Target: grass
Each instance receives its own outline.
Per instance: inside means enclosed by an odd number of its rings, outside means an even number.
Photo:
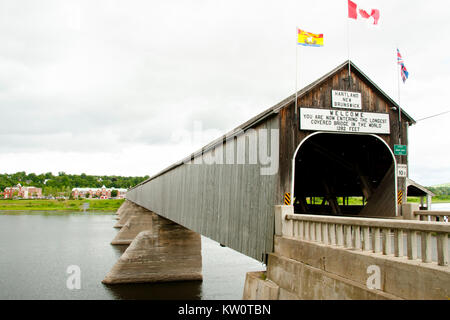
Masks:
[[[450,195],[437,195],[439,196],[434,196],[432,199],[432,203],[450,203]],[[349,205],[362,205],[362,197],[350,197],[349,200]],[[408,202],[416,203],[420,203],[420,197],[408,197]],[[322,200],[322,198],[320,197],[316,197],[316,204],[320,204]],[[338,197],[338,202],[341,206],[343,204],[342,201],[342,197]],[[308,198],[307,201],[309,205],[312,201]],[[426,202],[426,199],[424,199],[424,202]]]
[[[0,210],[30,210],[53,211],[83,211],[83,203],[88,202],[89,204],[87,211],[116,211],[124,201],[123,199],[118,200],[114,199],[110,199],[106,200],[62,200],[64,201],[56,200],[0,200]],[[441,196],[435,196],[432,200],[433,203],[450,203],[450,195],[445,195]],[[352,197],[348,200],[350,205],[361,205],[362,198],[358,197]],[[408,202],[419,203],[421,199],[418,197],[408,197]],[[318,197],[315,203],[320,204]],[[339,203],[342,204],[342,200],[338,199]]]
[[[362,197],[350,197],[348,201],[349,205],[363,205],[362,201]],[[316,205],[320,205],[323,199],[322,197],[316,197],[315,202]],[[337,200],[339,205],[343,205],[343,202],[342,197],[338,197]],[[312,203],[310,198],[307,198],[307,203],[310,204]]]
[[[434,196],[432,199],[432,203],[450,203],[450,195],[437,195],[439,196]],[[420,197],[408,197],[408,202],[419,203],[420,203]],[[424,199],[424,202],[426,202],[426,199]]]
[[[83,211],[83,203],[88,202],[89,204],[87,211],[116,211],[124,201],[123,199],[110,199],[106,200],[33,200],[0,200],[0,210],[31,210],[54,211]]]

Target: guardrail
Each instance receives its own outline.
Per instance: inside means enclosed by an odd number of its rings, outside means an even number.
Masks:
[[[371,252],[384,255],[393,255],[397,257],[404,257],[404,235],[406,235],[406,256],[411,260],[418,259],[418,235],[420,232],[421,244],[421,260],[425,263],[432,263],[432,249],[437,257],[437,265],[442,266],[448,266],[449,261],[448,244],[448,239],[450,231],[450,224],[442,222],[364,218],[358,218],[293,214],[287,214],[280,205],[281,210],[276,210],[276,234],[306,241],[316,242],[327,245]],[[436,246],[431,245],[435,238]],[[393,242],[391,235],[393,233]]]
[[[418,220],[425,221],[431,221],[448,222],[448,217],[450,216],[450,212],[448,211],[436,211],[420,210],[418,211],[413,211],[413,215],[414,214]]]

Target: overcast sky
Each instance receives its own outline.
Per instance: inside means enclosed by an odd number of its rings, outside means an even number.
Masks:
[[[299,48],[299,88],[315,80],[348,59],[347,0],[314,1],[290,0],[267,1],[263,0],[97,1],[43,1],[1,0],[0,10],[0,172],[56,172],[119,175],[152,175],[210,141],[295,92],[296,26],[314,33],[323,33],[325,46],[321,48]],[[350,59],[389,95],[398,102],[396,48],[400,49],[411,77],[401,86],[401,105],[415,120],[449,110],[450,59],[448,37],[450,32],[449,5],[447,1],[382,1],[354,0],[360,7],[380,9],[380,27],[374,28],[355,20],[350,23]],[[425,185],[450,182],[450,114],[418,122],[409,129],[409,177]],[[192,138],[192,132],[199,127],[203,129],[202,142]]]

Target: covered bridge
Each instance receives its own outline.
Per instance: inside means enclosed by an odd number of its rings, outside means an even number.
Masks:
[[[274,232],[274,206],[283,204],[291,199],[297,213],[378,217],[391,217],[399,215],[398,204],[406,195],[406,177],[398,177],[397,170],[399,164],[407,165],[407,155],[394,155],[394,144],[408,145],[408,127],[416,122],[403,110],[399,115],[399,106],[360,70],[351,61],[342,64],[305,88],[251,119],[232,131],[131,189],[127,194],[127,199],[166,218],[249,256],[264,262],[267,253],[272,252]]]

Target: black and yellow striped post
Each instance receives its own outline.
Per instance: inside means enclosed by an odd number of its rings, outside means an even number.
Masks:
[[[291,194],[289,193],[285,193],[284,196],[284,204],[287,205],[291,205]]]
[[[403,191],[401,190],[398,191],[397,200],[398,204],[401,205],[403,200]]]

